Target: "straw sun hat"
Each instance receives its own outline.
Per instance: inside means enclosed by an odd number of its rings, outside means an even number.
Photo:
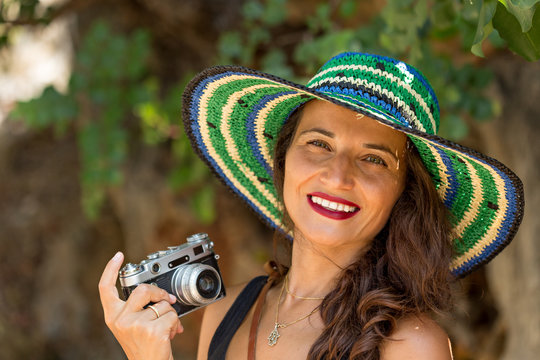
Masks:
[[[292,112],[300,105],[312,99],[325,100],[365,115],[405,133],[416,146],[440,196],[452,215],[455,255],[449,268],[455,276],[462,277],[487,262],[502,250],[512,240],[522,219],[524,203],[523,187],[519,178],[503,164],[474,150],[435,135],[439,125],[439,106],[433,90],[422,74],[411,66],[395,59],[362,53],[344,53],[331,58],[304,87],[272,75],[237,66],[220,66],[207,69],[196,76],[187,86],[183,98],[183,117],[185,128],[195,150],[221,180],[238,195],[271,227],[282,229],[280,205],[273,182],[273,149],[280,130]]]

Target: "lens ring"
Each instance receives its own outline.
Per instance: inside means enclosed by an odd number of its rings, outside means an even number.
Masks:
[[[180,301],[187,305],[198,306],[210,303],[217,298],[221,291],[221,283],[219,274],[216,269],[208,265],[198,263],[196,264],[190,264],[183,266],[176,270],[171,282],[172,288]],[[210,290],[206,289],[200,291],[199,283],[202,274],[213,278],[214,288]]]

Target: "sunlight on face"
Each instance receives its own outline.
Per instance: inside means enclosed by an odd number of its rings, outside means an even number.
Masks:
[[[357,251],[369,244],[386,223],[393,207],[404,188],[406,170],[405,159],[406,136],[402,133],[369,118],[337,105],[325,101],[315,100],[306,104],[286,157],[283,197],[287,211],[294,224],[295,241],[300,236],[322,248],[327,247],[334,249],[340,247]]]

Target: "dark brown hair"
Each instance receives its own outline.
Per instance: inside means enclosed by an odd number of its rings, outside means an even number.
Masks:
[[[405,189],[396,203],[384,228],[376,237],[367,252],[342,271],[336,286],[322,301],[320,311],[325,327],[322,333],[312,346],[308,355],[309,360],[332,359],[379,359],[381,342],[391,334],[398,320],[408,315],[417,315],[448,310],[451,304],[450,276],[449,267],[452,254],[450,237],[451,231],[446,208],[440,199],[428,173],[414,145],[408,138],[406,160],[407,168]],[[278,193],[282,201],[285,164],[285,157],[301,117],[303,107],[299,107],[291,116],[280,132],[274,152],[274,182]],[[285,273],[290,265],[290,241],[280,232],[276,232],[274,239],[275,256],[280,272]],[[278,249],[285,247],[288,258],[280,261]],[[292,229],[293,224],[284,210],[284,224]]]

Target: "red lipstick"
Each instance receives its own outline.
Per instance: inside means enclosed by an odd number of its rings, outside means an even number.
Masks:
[[[332,219],[339,220],[345,220],[351,218],[359,212],[360,208],[358,205],[347,200],[341,198],[318,192],[308,194],[308,202],[314,211],[321,215]],[[312,197],[315,196],[329,201],[334,202],[356,208],[351,212],[341,211],[328,209],[317,203],[313,202]]]

